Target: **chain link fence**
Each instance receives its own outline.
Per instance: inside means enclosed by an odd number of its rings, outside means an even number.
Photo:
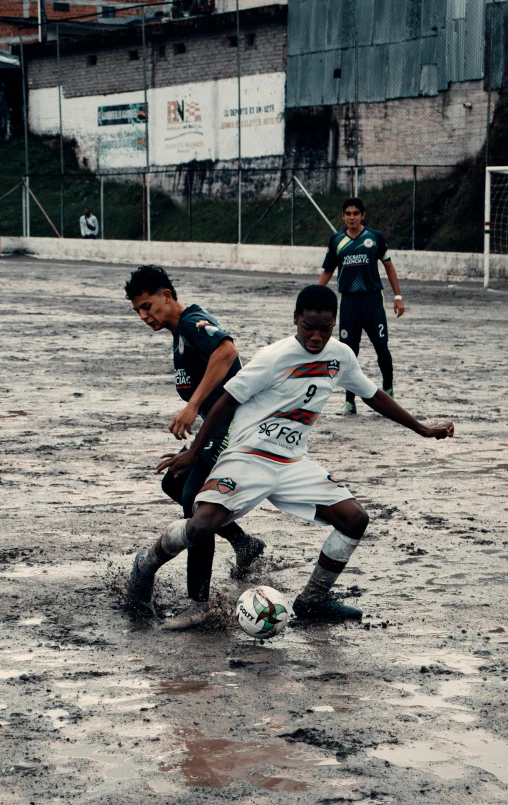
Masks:
[[[489,132],[496,105],[502,96],[508,4],[505,0],[387,0],[288,0],[287,21],[281,6],[254,8],[256,3],[230,0],[219,15],[219,5],[168,2],[138,9],[137,25],[115,25],[115,36],[108,31],[109,19],[101,19],[101,38],[87,24],[79,34],[54,21],[48,23],[45,50],[19,46],[25,84],[30,86],[30,116],[25,102],[25,124],[46,141],[52,137],[53,162],[25,136],[25,169],[0,176],[0,233],[79,237],[79,217],[87,206],[100,220],[100,238],[322,245],[327,242],[330,228],[302,189],[302,184],[334,226],[341,227],[340,209],[345,195],[361,194],[368,210],[368,222],[385,233],[392,248],[482,251],[483,168],[489,160]],[[62,156],[72,140],[79,167]]]

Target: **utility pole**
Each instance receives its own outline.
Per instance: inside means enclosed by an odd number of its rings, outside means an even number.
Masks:
[[[45,0],[37,0],[38,12],[38,42],[45,42],[47,37],[45,24],[46,22],[45,4]]]

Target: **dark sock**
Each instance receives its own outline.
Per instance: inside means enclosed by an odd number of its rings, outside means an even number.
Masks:
[[[228,541],[234,549],[241,546],[246,538],[246,534],[240,526],[235,521],[217,531],[217,534]]]

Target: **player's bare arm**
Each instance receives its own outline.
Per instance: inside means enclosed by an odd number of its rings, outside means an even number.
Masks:
[[[400,287],[397,274],[394,266],[391,260],[387,260],[382,262],[385,268],[387,276],[394,294],[394,311],[397,317],[397,318],[403,315],[405,311],[404,303],[402,299]]]
[[[334,272],[332,270],[331,272],[324,269],[323,269],[322,273],[319,278],[318,283],[320,285],[327,285],[332,277]]]
[[[238,355],[238,350],[230,339],[224,339],[210,357],[206,371],[201,382],[198,386],[184,409],[173,418],[168,425],[169,431],[179,440],[185,439],[187,434],[192,434],[192,425],[197,417],[201,405],[225,377]]]
[[[454,423],[450,422],[439,424],[435,426],[428,426],[418,421],[392,398],[379,388],[372,398],[363,400],[368,406],[378,413],[391,420],[415,432],[422,437],[428,438],[445,439],[454,435]]]
[[[213,434],[223,423],[231,419],[239,403],[230,393],[224,392],[214,405],[201,426],[200,430],[190,448],[163,462],[156,468],[156,472],[160,472],[164,467],[169,467],[175,478],[180,476],[193,466],[197,461],[200,450],[206,445]]]

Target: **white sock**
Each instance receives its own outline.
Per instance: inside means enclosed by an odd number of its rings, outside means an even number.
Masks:
[[[175,556],[191,544],[188,539],[186,531],[187,519],[182,519],[170,524],[163,532],[161,538],[161,546],[164,552],[170,557]]]
[[[359,544],[359,539],[352,539],[334,529],[327,538],[324,543],[317,563],[308,582],[299,597],[305,602],[318,601],[323,600],[344,568],[353,552]]]

